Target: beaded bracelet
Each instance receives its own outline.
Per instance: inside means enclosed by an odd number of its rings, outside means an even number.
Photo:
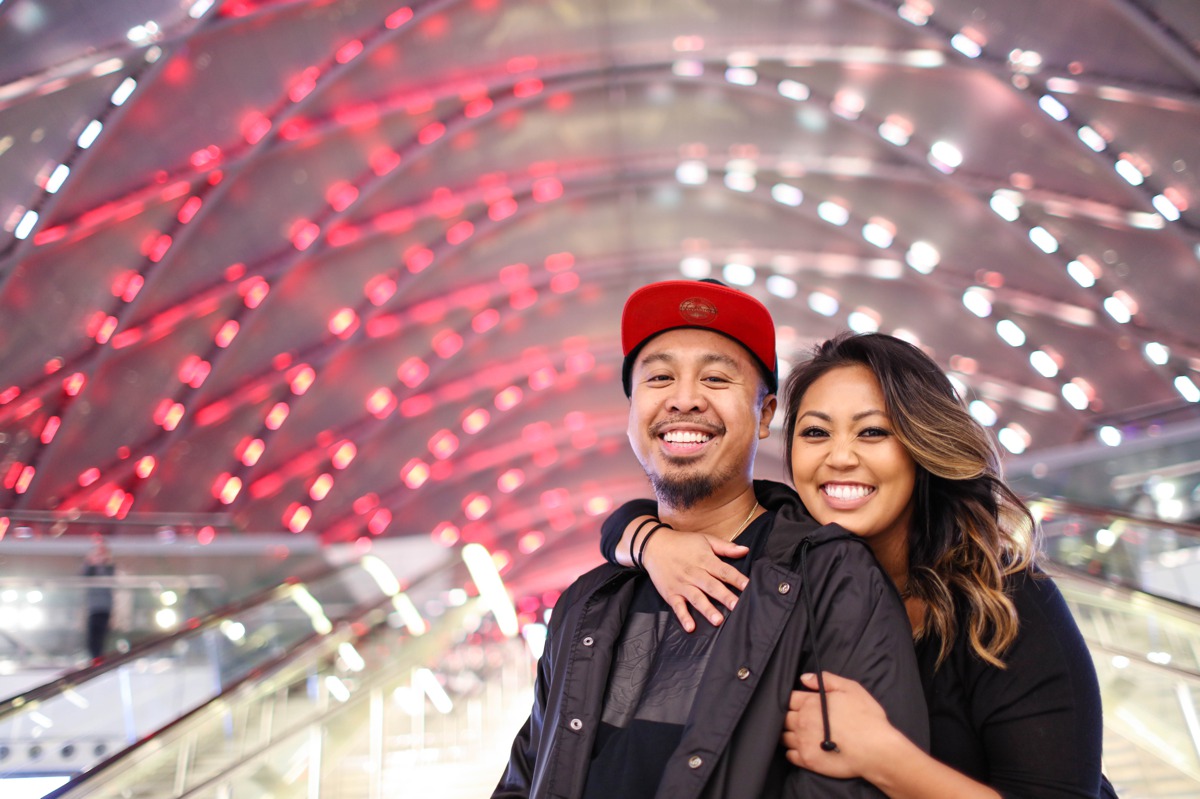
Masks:
[[[641,543],[638,553],[638,557],[635,565],[639,568],[644,568],[643,563],[643,557],[646,546],[648,542],[655,532],[663,528],[673,529],[668,523],[659,522],[647,532]]]
[[[658,521],[654,516],[646,519],[639,524],[630,540],[628,551],[629,559],[634,567],[639,566],[634,556],[635,547],[638,537],[644,528]]]

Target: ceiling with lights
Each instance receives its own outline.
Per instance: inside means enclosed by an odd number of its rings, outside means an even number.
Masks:
[[[647,488],[625,440],[626,402],[620,389],[618,312],[632,289],[658,279],[715,276],[764,300],[777,319],[785,365],[813,343],[847,328],[890,332],[921,344],[950,374],[1011,455],[1092,440],[1115,446],[1154,426],[1196,418],[1200,370],[1200,5],[1190,0],[508,0],[351,1],[0,0],[0,529],[36,523],[52,535],[96,519],[133,532],[171,521],[204,543],[221,536],[291,529],[338,543],[417,534],[449,547],[476,540],[492,548],[514,578],[550,584],[596,558],[597,516]],[[759,475],[784,474],[777,445],[760,454]]]

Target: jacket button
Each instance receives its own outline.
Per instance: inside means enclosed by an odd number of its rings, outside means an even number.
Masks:
[[[785,595],[790,592],[791,588],[790,584],[787,582],[781,582],[778,587],[778,591],[781,595]]]
[[[688,760],[688,764],[689,768],[693,769],[697,769],[703,765],[703,761],[701,757],[697,755],[692,755]]]
[[[750,670],[746,667],[740,667],[737,672],[737,676],[739,680],[746,680],[750,675]]]
[[[582,644],[587,647],[593,646],[594,642],[594,637],[588,636],[582,639]]]
[[[569,723],[569,727],[574,731],[578,731],[582,729],[583,725],[582,721],[578,718],[572,718]]]

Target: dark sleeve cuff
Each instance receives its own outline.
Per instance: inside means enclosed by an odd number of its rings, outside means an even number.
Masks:
[[[607,517],[602,526],[602,534],[600,544],[601,552],[605,560],[617,565],[616,550],[623,532],[629,523],[640,516],[657,516],[657,504],[654,500],[642,499],[634,499],[625,503]]]

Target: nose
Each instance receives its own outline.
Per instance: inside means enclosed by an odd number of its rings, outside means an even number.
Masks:
[[[667,406],[670,411],[681,413],[694,413],[703,412],[707,409],[708,403],[707,398],[701,386],[695,380],[679,379],[674,382],[670,394],[667,398]]]
[[[840,469],[848,469],[857,466],[859,461],[854,438],[834,437],[828,451],[827,460],[830,466]]]

